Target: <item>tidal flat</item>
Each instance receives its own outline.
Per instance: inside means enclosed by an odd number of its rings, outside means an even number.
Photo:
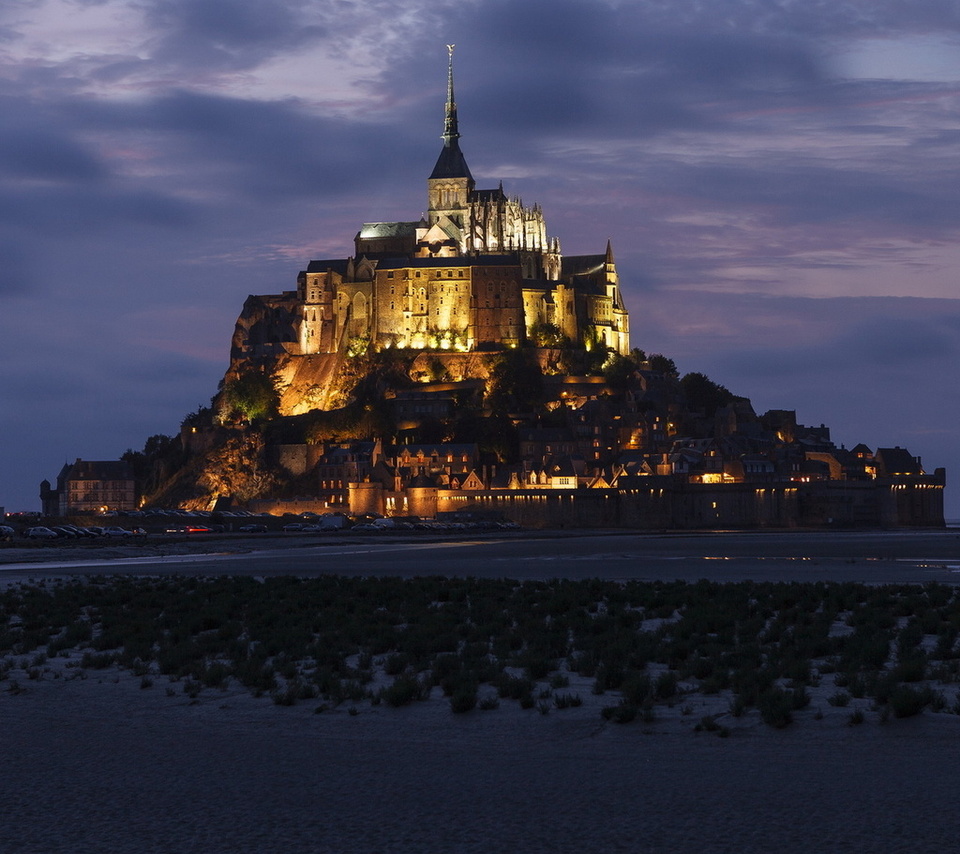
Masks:
[[[148,574],[52,576],[9,582],[0,594],[0,707],[7,757],[0,807],[13,820],[0,842],[3,851],[492,851],[723,851],[816,850],[905,851],[952,843],[960,830],[954,795],[960,780],[960,699],[958,693],[960,594],[941,580],[891,584],[833,581],[458,577],[351,574],[229,574],[227,558],[216,575]],[[569,538],[555,547],[560,555],[608,553],[608,544]],[[951,537],[941,540],[939,571],[948,572]],[[832,543],[837,568],[848,558]]]

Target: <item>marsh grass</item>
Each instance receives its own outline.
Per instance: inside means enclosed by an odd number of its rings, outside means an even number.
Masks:
[[[794,709],[793,693],[777,688],[770,688],[759,697],[757,705],[763,721],[774,728],[783,728],[789,725],[793,719],[792,713]]]
[[[562,693],[564,694],[556,694],[553,698],[553,705],[559,710],[575,707],[582,705],[582,700],[578,694]]]
[[[701,718],[698,724],[693,728],[697,732],[716,732],[721,729],[721,725],[717,723],[715,715],[708,715]]]
[[[411,673],[404,673],[397,677],[391,685],[381,690],[379,695],[384,702],[393,707],[408,705],[413,702],[426,699],[429,695],[431,685],[428,680],[421,680]]]
[[[451,696],[450,701],[451,710],[455,713],[463,713],[471,711],[478,705],[478,687],[476,683],[464,681],[459,684]]]
[[[851,698],[850,694],[845,691],[836,691],[834,694],[827,698],[827,702],[832,706],[837,707],[844,707],[848,705]]]
[[[893,687],[889,695],[888,702],[890,710],[896,718],[904,718],[919,714],[933,699],[933,692],[929,688],[921,689],[903,684]]]
[[[617,723],[655,715],[659,706],[676,704],[689,689],[708,695],[730,692],[730,714],[736,718],[755,708],[770,726],[784,726],[810,702],[810,689],[829,673],[839,696],[869,699],[882,714],[899,717],[948,706],[930,682],[955,683],[960,671],[960,597],[951,587],[897,585],[674,582],[552,581],[422,578],[325,578],[106,578],[13,585],[0,592],[0,680],[19,667],[28,678],[80,663],[73,675],[117,666],[144,680],[166,674],[192,697],[235,684],[284,704],[320,696],[329,704],[367,700],[400,707],[426,697],[438,685],[454,706],[476,708],[482,686],[523,708],[567,709],[576,695],[565,691],[573,674],[593,681],[592,692],[611,695],[603,716]]]
[[[494,710],[499,708],[500,702],[498,696],[494,694],[487,694],[478,701],[477,706],[480,710],[485,711]]]

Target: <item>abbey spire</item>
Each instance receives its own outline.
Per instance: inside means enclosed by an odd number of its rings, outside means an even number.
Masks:
[[[453,51],[454,45],[447,45],[448,51],[448,76],[444,128],[442,138],[444,142],[443,147],[430,179],[467,178],[473,185],[473,179],[464,157],[459,146],[459,136],[457,110],[454,94],[453,69]]]
[[[448,147],[453,141],[459,138],[456,104],[454,94],[452,57],[455,45],[447,45],[448,51],[448,68],[447,97],[445,105],[445,121],[443,139]]]
[[[459,131],[453,83],[453,45],[448,45],[448,76],[442,151],[428,180],[428,222],[431,226],[446,220],[458,229],[464,229],[469,196],[474,188],[475,183],[459,145]],[[464,247],[463,233],[449,236]]]

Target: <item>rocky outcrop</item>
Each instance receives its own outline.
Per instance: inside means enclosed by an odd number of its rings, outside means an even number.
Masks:
[[[210,510],[218,497],[229,496],[242,502],[275,494],[281,483],[275,470],[266,459],[263,433],[250,429],[225,432],[221,441],[204,453],[194,457],[154,494],[148,497],[147,503],[153,506],[176,507],[192,510]]]

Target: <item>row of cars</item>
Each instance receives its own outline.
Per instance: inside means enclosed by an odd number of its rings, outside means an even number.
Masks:
[[[33,540],[52,540],[95,539],[99,538],[114,539],[120,539],[139,536],[146,536],[146,532],[141,528],[130,530],[115,526],[102,527],[98,526],[83,527],[71,525],[59,525],[57,526],[35,526],[24,529],[21,533],[22,537]],[[11,540],[13,536],[13,529],[8,528]]]
[[[371,515],[360,516],[353,518],[339,515],[321,516],[317,520],[305,523],[292,522],[283,526],[282,531],[297,533],[317,533],[337,530],[349,532],[424,531],[440,532],[518,530],[519,526],[515,523],[504,521],[476,520],[463,521],[447,520],[440,521],[424,520],[409,517],[401,519]]]
[[[214,511],[206,510],[189,510],[177,508],[149,508],[142,510],[108,511],[100,515],[159,521],[164,521],[170,519],[194,520],[200,522],[214,517],[228,519],[244,519],[270,515],[268,514],[258,514],[245,510],[218,510]]]
[[[142,511],[129,511],[113,514],[141,518],[151,533],[202,535],[235,532],[243,534],[264,534],[268,533],[309,534],[340,532],[410,532],[414,531],[445,532],[515,530],[518,526],[511,522],[470,519],[423,520],[413,516],[391,518],[373,514],[349,516],[341,512],[315,513],[306,511],[296,516],[289,514],[280,517],[265,513],[256,515],[248,511],[200,511],[150,509]],[[66,540],[96,538],[116,539],[147,536],[142,526],[131,529],[115,526],[51,525],[45,527],[37,525],[21,527],[19,536],[33,540]],[[18,534],[10,526],[0,526],[0,541],[11,540]]]

